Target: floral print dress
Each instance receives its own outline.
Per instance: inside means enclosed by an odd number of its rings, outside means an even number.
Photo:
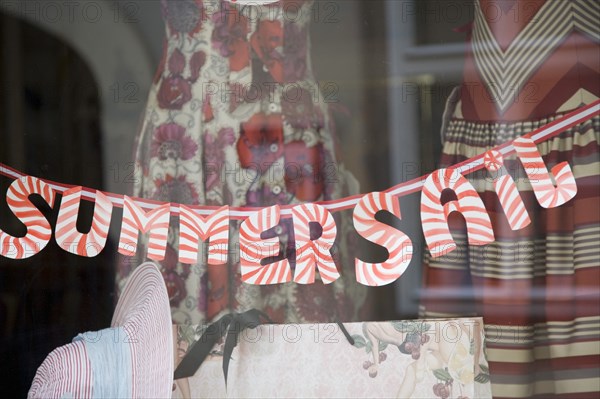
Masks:
[[[222,205],[260,207],[335,199],[357,192],[356,182],[339,161],[334,136],[334,125],[325,100],[313,75],[309,53],[309,29],[312,1],[282,1],[260,6],[239,5],[225,1],[190,0],[170,1],[161,2],[166,24],[166,35],[163,57],[152,86],[136,145],[136,162],[141,173],[134,186],[134,196],[161,201],[195,205]],[[222,313],[256,308],[267,312],[275,322],[348,321],[364,318],[359,312],[366,309],[366,289],[357,285],[354,273],[354,259],[346,248],[354,246],[355,235],[346,219],[350,216],[337,214],[338,237],[332,251],[342,277],[329,286],[318,280],[309,286],[292,283],[259,287],[240,282],[238,222],[231,222],[229,253],[227,265],[206,266],[206,243],[196,265],[178,263],[178,220],[171,220],[166,257],[159,263],[168,288],[174,324],[195,324],[210,320]],[[290,219],[283,219],[270,233],[280,237],[282,253],[294,267],[294,242]],[[129,274],[133,265],[121,264],[118,273],[119,287]],[[146,257],[146,245],[138,245],[138,255]]]

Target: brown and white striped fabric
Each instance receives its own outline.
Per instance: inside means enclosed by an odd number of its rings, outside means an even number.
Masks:
[[[520,162],[514,155],[504,160],[505,167],[515,181],[532,222],[524,229],[512,231],[494,190],[492,175],[485,171],[473,173],[468,178],[480,195],[491,217],[496,242],[483,246],[468,246],[463,217],[455,213],[448,219],[458,248],[450,254],[435,259],[425,253],[424,285],[421,312],[423,317],[456,317],[470,315],[484,316],[489,365],[494,398],[552,397],[571,398],[597,398],[600,393],[600,117],[595,117],[537,146],[548,169],[566,160],[574,171],[578,192],[572,200],[556,208],[545,209],[540,206]],[[600,12],[599,2],[571,1],[500,2],[480,0],[467,57],[461,94],[447,107],[455,110],[443,133],[444,140],[440,167],[450,166],[528,133],[583,105],[591,103],[600,97],[600,53],[597,18],[594,27],[580,22]],[[492,89],[495,73],[476,58],[492,58],[498,54],[482,54],[481,37],[475,31],[485,29],[500,45],[505,56],[513,48],[526,45],[519,40],[530,40],[527,45],[540,51],[521,53],[519,64],[528,71],[522,82],[513,82],[513,97],[510,103],[499,102],[498,85]],[[492,5],[503,7],[505,18],[491,16]],[[505,76],[516,76],[515,66],[506,64]],[[563,21],[575,21],[569,29],[564,29]],[[536,38],[526,33],[537,29]],[[515,20],[514,14],[529,17]],[[555,3],[573,3],[560,6]]]
[[[173,347],[170,308],[165,283],[157,267],[151,263],[146,263],[136,268],[127,282],[123,293],[117,305],[111,325],[112,328],[78,335],[73,342],[52,351],[44,361],[37,371],[28,394],[28,398],[98,398],[103,397],[164,398],[171,396],[173,377]]]

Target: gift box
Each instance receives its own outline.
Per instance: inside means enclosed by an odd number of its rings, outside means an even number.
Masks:
[[[203,351],[206,357],[196,370],[187,370],[188,377],[176,379],[173,388],[173,398],[220,398],[331,397],[357,398],[378,397],[421,398],[491,398],[489,370],[484,351],[483,321],[479,318],[445,319],[353,323],[337,324],[274,324],[248,325],[232,324],[208,330],[205,326],[180,326],[178,335],[179,371],[199,359],[192,359]]]

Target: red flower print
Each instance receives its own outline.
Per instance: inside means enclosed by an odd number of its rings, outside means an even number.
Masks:
[[[259,167],[261,171],[263,164],[267,169],[269,164],[273,163],[283,155],[283,129],[282,118],[280,114],[274,114],[266,115],[263,113],[257,113],[251,117],[248,121],[242,124],[240,136],[237,143],[237,149],[242,168]]]
[[[267,21],[260,22],[256,31],[252,36],[250,40],[252,47],[267,68],[274,79],[279,83],[283,83],[283,59],[281,52],[283,45],[283,30],[280,21]]]
[[[223,57],[228,57],[230,61],[230,67],[232,71],[239,71],[248,66],[250,62],[249,46],[247,40],[249,29],[247,17],[240,15],[235,7],[223,5],[220,11],[213,15],[213,20],[215,24],[211,40],[213,44],[213,48],[218,49],[220,53]]]
[[[182,52],[177,48],[171,55],[168,66],[170,73],[174,75],[181,75],[184,70],[186,61],[184,56]]]
[[[186,181],[185,176],[173,177],[170,175],[166,175],[165,179],[157,179],[154,181],[155,185],[155,191],[152,196],[152,199],[165,202],[174,202],[182,204],[192,204],[190,205],[198,204],[198,195],[192,183]]]
[[[211,102],[211,96],[207,94],[204,99],[202,106],[202,110],[203,122],[208,122],[214,119],[214,113],[213,108]]]
[[[182,126],[175,123],[166,123],[158,127],[155,131],[151,146],[151,156],[157,157],[161,160],[174,159],[188,160],[192,158],[198,149],[198,145],[189,137],[185,135],[186,129]]]
[[[204,156],[203,162],[205,170],[205,184],[207,191],[213,188],[219,180],[220,172],[225,159],[224,149],[228,146],[232,145],[235,141],[235,135],[232,128],[222,128],[216,137],[210,134],[205,134],[204,139]]]
[[[164,109],[175,109],[180,110],[184,104],[191,100],[191,87],[190,82],[180,76],[172,76],[162,80],[157,96],[159,106]]]
[[[324,187],[324,181],[320,173],[320,169],[322,162],[322,145],[308,147],[304,141],[297,140],[287,144],[284,149],[285,167],[285,181],[287,191],[293,193],[298,200],[311,202],[318,199],[322,194]]]
[[[191,73],[190,78],[193,83],[198,79],[201,69],[204,65],[206,61],[206,54],[202,51],[198,51],[193,54],[190,60],[190,69]]]
[[[236,82],[236,83],[229,83],[230,89],[228,95],[230,104],[229,109],[231,113],[236,110],[238,106],[244,103],[244,93],[243,91],[245,87],[244,85]]]

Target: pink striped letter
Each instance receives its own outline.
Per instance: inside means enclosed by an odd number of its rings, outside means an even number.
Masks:
[[[421,199],[421,216],[424,234],[432,257],[438,257],[449,253],[457,248],[449,230],[447,222],[448,215],[455,210],[463,214],[466,222],[468,234],[468,241],[470,245],[484,245],[494,241],[494,236],[489,216],[480,197],[467,179],[454,169],[440,169],[435,171],[428,177],[422,190]],[[441,193],[446,189],[452,189],[456,194],[457,198],[441,206]]]
[[[369,286],[381,286],[392,283],[402,275],[408,266],[412,258],[413,249],[412,242],[406,234],[376,220],[374,215],[379,211],[384,210],[401,219],[400,205],[398,200],[388,193],[374,192],[364,196],[356,206],[353,213],[353,223],[359,235],[370,241],[387,249],[389,254],[388,260],[381,263],[368,263],[356,258],[355,262],[356,278],[359,283]]]
[[[261,260],[270,257],[278,255],[279,251],[279,241],[278,237],[274,237],[264,240],[260,238],[261,233],[277,225],[280,219],[280,208],[277,204],[268,208],[265,208],[255,213],[241,223],[239,232],[240,238],[240,253],[241,275],[242,281],[250,284],[261,285],[265,285],[283,283],[291,281],[291,272],[289,262],[286,258],[266,265],[261,265]]]
[[[208,265],[219,265],[227,263],[228,250],[229,224],[229,206],[223,206],[210,215],[205,218],[200,216],[192,209],[184,205],[180,205],[180,232],[179,261],[188,264],[195,264],[197,260],[200,239],[203,241],[209,241]]]
[[[327,209],[317,204],[302,204],[292,208],[293,222],[296,245],[296,265],[294,277],[294,281],[301,284],[312,284],[315,280],[315,266],[317,267],[322,280],[324,284],[329,284],[338,279],[340,276],[330,252],[330,248],[333,246],[337,231],[334,219]],[[309,223],[315,222],[321,225],[322,229],[322,233],[319,238],[312,240],[310,236],[310,232]]]
[[[529,225],[531,221],[527,212],[524,204],[513,179],[508,173],[506,173],[494,179],[494,188],[499,198],[500,203],[507,217],[510,226],[512,230],[519,230]],[[503,167],[503,157],[501,153],[495,150],[490,150],[484,154],[484,165],[488,171],[498,173]]]
[[[59,246],[68,252],[81,256],[88,257],[93,257],[98,255],[105,246],[106,242],[111,218],[113,206],[109,199],[100,191],[96,191],[95,196],[95,202],[93,219],[89,233],[85,234],[80,233],[76,227],[77,218],[80,206],[82,187],[74,187],[64,192],[63,194],[55,230],[55,239]]]
[[[553,184],[545,164],[535,144],[532,139],[525,137],[520,137],[513,142],[513,145],[527,174],[535,195],[540,205],[545,208],[555,208],[565,203],[573,198],[577,192],[576,182],[568,162],[563,162],[556,165],[551,169],[556,181],[556,188]]]
[[[170,203],[164,204],[146,214],[129,196],[124,196],[123,217],[118,252],[127,256],[134,256],[137,250],[138,232],[149,233],[148,250],[147,258],[159,261],[164,259],[166,248],[170,211]]]
[[[26,234],[22,237],[14,237],[4,232],[0,228],[0,255],[12,259],[23,259],[31,257],[41,251],[48,243],[51,237],[51,227],[49,222],[29,199],[29,195],[36,194],[41,196],[45,202],[52,206],[54,205],[55,193],[53,189],[41,180],[34,177],[26,176],[12,182],[7,191],[6,201],[13,214],[26,226]]]

